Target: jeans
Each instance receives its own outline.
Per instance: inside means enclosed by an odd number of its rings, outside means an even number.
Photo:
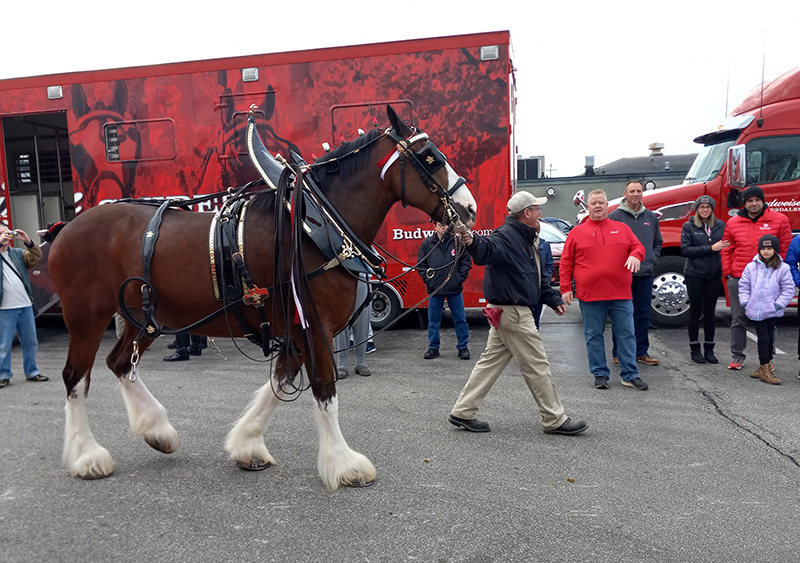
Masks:
[[[0,310],[0,379],[8,379],[12,378],[11,363],[11,351],[15,330],[18,334],[22,350],[24,374],[28,379],[40,374],[36,364],[35,358],[38,347],[38,343],[32,306],[19,308]]]
[[[729,295],[731,315],[731,352],[733,359],[738,359],[743,361],[746,357],[744,351],[747,344],[747,326],[748,320],[745,312],[745,308],[740,304],[738,288],[740,278],[733,277],[727,280],[727,284]]]
[[[633,312],[633,303],[628,300],[606,300],[604,301],[580,301],[589,366],[593,376],[609,378],[610,372],[606,359],[604,333],[606,318],[611,318],[612,328],[617,333],[618,341],[618,355],[621,371],[621,376],[624,381],[630,381],[640,376],[636,358],[636,345],[634,333]]]
[[[445,300],[447,300],[452,316],[457,339],[457,349],[465,349],[468,347],[469,329],[465,316],[465,311],[463,299],[463,295],[459,293],[452,295],[441,295],[437,294],[429,296],[428,307],[428,330],[429,348],[438,350],[440,347],[440,331],[442,314]]]
[[[635,335],[636,349],[636,356],[639,357],[648,355],[649,349],[649,332],[650,316],[653,284],[654,276],[632,276],[632,286],[633,322]],[[617,350],[617,330],[612,322],[612,357],[618,357]]]

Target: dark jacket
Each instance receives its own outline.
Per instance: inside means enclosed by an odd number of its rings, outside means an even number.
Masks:
[[[6,259],[9,260],[14,267],[21,276],[28,295],[33,302],[33,296],[29,276],[27,269],[33,266],[41,260],[43,256],[41,249],[33,243],[33,246],[24,250],[18,248],[10,247],[5,255]],[[0,304],[2,303],[3,293],[3,274],[2,262],[0,262]]]
[[[541,260],[542,278],[543,282],[550,283],[552,280],[554,269],[554,260],[550,243],[540,238],[539,240],[538,248]]]
[[[618,208],[609,214],[609,219],[625,223],[632,231],[645,248],[645,258],[642,262],[639,271],[633,276],[653,276],[655,268],[659,261],[663,244],[663,240],[660,231],[658,215],[647,209],[641,204],[639,212],[635,212],[628,207],[623,199]]]
[[[524,305],[534,308],[541,296],[544,303],[553,308],[560,306],[563,302],[560,296],[551,286],[549,282],[541,284],[533,244],[537,235],[536,230],[515,219],[507,218],[505,223],[497,228],[487,238],[475,234],[473,243],[466,248],[477,265],[485,265],[483,292],[488,302],[495,305]]]
[[[721,252],[716,252],[711,249],[712,245],[722,240],[725,229],[725,225],[723,221],[716,219],[708,235],[703,227],[696,227],[693,217],[682,226],[681,241],[681,253],[687,259],[684,271],[684,275],[708,279],[721,278],[722,272]]]
[[[423,241],[419,250],[417,270],[426,286],[428,294],[434,293],[445,281],[452,269],[452,264],[456,254],[455,238],[451,232],[446,233],[440,245],[438,234],[435,232]],[[437,294],[446,296],[460,294],[463,289],[463,283],[467,278],[472,265],[469,254],[462,252],[456,267],[447,283]]]

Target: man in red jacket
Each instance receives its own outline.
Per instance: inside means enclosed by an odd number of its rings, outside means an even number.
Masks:
[[[560,262],[560,288],[571,289],[573,277],[582,314],[589,366],[594,377],[596,389],[608,389],[610,372],[605,355],[604,333],[606,318],[610,317],[613,329],[617,336],[617,347],[623,385],[639,390],[648,390],[648,385],[640,378],[636,357],[636,340],[634,330],[631,286],[633,273],[637,272],[645,255],[645,248],[626,224],[608,219],[608,202],[604,190],[594,190],[588,196],[588,220],[571,230],[565,243]],[[561,294],[565,304],[570,305],[573,299],[572,290]]]
[[[721,252],[723,275],[727,281],[732,319],[731,324],[731,348],[732,360],[727,369],[740,370],[746,357],[744,352],[747,342],[747,319],[744,308],[739,302],[738,293],[739,280],[746,266],[758,252],[758,240],[765,235],[775,235],[780,241],[781,257],[785,258],[787,250],[792,240],[791,226],[787,217],[783,214],[769,209],[762,189],[757,186],[750,186],[743,193],[744,206],[739,213],[727,222],[722,241],[729,240],[731,245]]]

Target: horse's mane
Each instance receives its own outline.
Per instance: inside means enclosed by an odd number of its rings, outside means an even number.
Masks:
[[[355,151],[367,147],[383,134],[381,130],[373,129],[353,141],[344,143],[332,151],[317,159],[312,165],[319,183],[319,187],[324,191],[337,175],[341,177],[350,177],[366,162],[370,153],[370,149]],[[275,193],[272,189],[258,194],[254,197],[250,205],[251,210],[261,213],[272,213],[275,203]]]
[[[316,173],[320,186],[323,190],[328,186],[336,174],[343,176],[351,176],[364,164],[370,154],[370,150],[359,151],[349,156],[344,157],[357,149],[365,148],[376,140],[383,132],[377,129],[373,129],[353,141],[344,143],[332,151],[327,153],[315,161],[312,166]]]

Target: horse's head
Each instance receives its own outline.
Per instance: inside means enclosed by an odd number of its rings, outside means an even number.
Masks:
[[[384,159],[381,174],[382,179],[395,160],[406,158],[417,171],[406,171],[393,174],[398,179],[399,198],[404,204],[408,203],[428,213],[434,220],[454,223],[460,220],[471,228],[476,221],[477,204],[464,179],[455,172],[445,157],[428,138],[427,134],[414,129],[402,121],[391,107],[387,105],[387,115],[392,127],[387,133],[397,144],[396,150]],[[417,176],[419,181],[411,182],[413,176]],[[412,185],[418,185],[419,189],[410,189]]]

